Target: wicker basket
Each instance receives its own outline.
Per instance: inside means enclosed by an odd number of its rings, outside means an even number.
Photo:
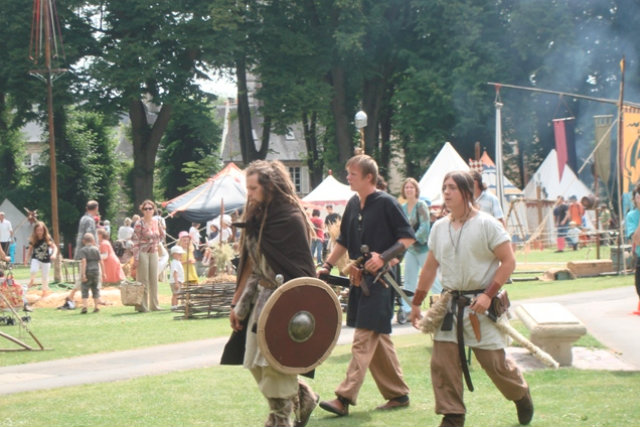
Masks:
[[[120,286],[121,298],[122,304],[126,306],[134,306],[142,304],[143,295],[145,287],[143,283],[137,282],[122,282]]]

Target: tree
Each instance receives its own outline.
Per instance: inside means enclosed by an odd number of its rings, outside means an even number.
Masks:
[[[223,46],[223,51],[216,61],[219,66],[234,68],[237,82],[237,109],[239,132],[239,140],[243,162],[247,164],[254,160],[265,159],[268,152],[271,127],[271,119],[269,115],[264,116],[261,142],[258,149],[253,136],[252,115],[249,94],[248,78],[254,71],[257,61],[256,56],[257,46],[262,33],[264,23],[261,14],[262,2],[255,0],[216,0],[211,6],[211,25],[215,30],[216,45]]]
[[[208,4],[197,0],[186,0],[178,2],[166,0],[154,1],[151,5],[146,0],[109,0],[97,3],[103,14],[103,27],[94,29],[98,32],[99,51],[89,69],[94,80],[88,88],[96,97],[95,102],[109,106],[114,111],[127,111],[131,122],[131,132],[133,147],[133,177],[134,201],[136,205],[153,196],[153,186],[156,155],[163,135],[169,123],[175,103],[201,92],[194,81],[195,77],[207,77],[202,71],[206,66],[207,55],[215,55],[216,47],[209,44],[213,30],[209,22]]]
[[[220,160],[218,152],[222,130],[217,122],[213,119],[212,105],[205,100],[189,99],[175,105],[173,118],[163,138],[159,156],[159,179],[162,196],[167,200],[202,182],[202,178],[208,178],[220,169]]]
[[[58,201],[60,234],[65,242],[75,243],[78,220],[84,212],[87,201],[93,199],[98,201],[103,216],[110,217],[114,214],[114,184],[118,167],[114,152],[116,143],[111,132],[111,127],[106,124],[103,117],[100,113],[78,109],[72,109],[67,112],[56,111],[56,134],[60,136],[61,143],[56,146],[58,181]],[[48,183],[50,171],[47,149],[43,156],[44,163],[33,168],[31,181],[25,190],[29,194],[42,217],[49,218],[51,213],[50,198],[50,187],[42,183]]]

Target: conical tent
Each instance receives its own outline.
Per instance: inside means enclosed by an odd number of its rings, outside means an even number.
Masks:
[[[341,205],[346,205],[347,201],[356,193],[349,188],[349,186],[341,183],[330,174],[306,196],[302,200],[305,202],[320,206],[328,204]]]
[[[552,149],[526,186],[524,192],[527,199],[536,199],[536,186],[541,186],[543,195],[542,198],[548,200],[554,200],[561,195],[567,199],[574,194],[579,201],[582,197],[591,195],[592,191],[582,182],[570,168],[565,168],[561,180],[559,177],[557,161],[558,163],[556,149]]]
[[[223,202],[225,214],[243,207],[246,201],[246,180],[243,172],[234,163],[230,163],[222,170],[202,184],[177,197],[162,204],[172,216],[180,216],[191,222],[204,223],[219,215]]]
[[[450,143],[446,142],[438,154],[434,159],[430,166],[419,182],[420,194],[420,198],[426,198],[434,205],[439,206],[443,204],[442,193],[442,186],[444,177],[448,172],[460,170],[467,171],[471,169]]]

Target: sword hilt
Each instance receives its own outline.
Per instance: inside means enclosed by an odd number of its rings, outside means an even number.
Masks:
[[[360,250],[362,255],[362,261],[361,263],[363,269],[364,267],[364,263],[371,258],[371,255],[369,246],[365,244],[361,244]],[[370,291],[367,284],[366,285],[366,280],[363,278],[361,281],[360,286],[364,295],[369,296],[370,295]]]

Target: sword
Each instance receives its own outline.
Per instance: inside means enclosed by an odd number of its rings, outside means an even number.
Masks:
[[[380,279],[386,287],[389,283],[393,288],[404,301],[410,306],[412,305],[412,301],[402,288],[398,284],[390,273],[388,268],[384,268],[375,276],[374,283]]]

